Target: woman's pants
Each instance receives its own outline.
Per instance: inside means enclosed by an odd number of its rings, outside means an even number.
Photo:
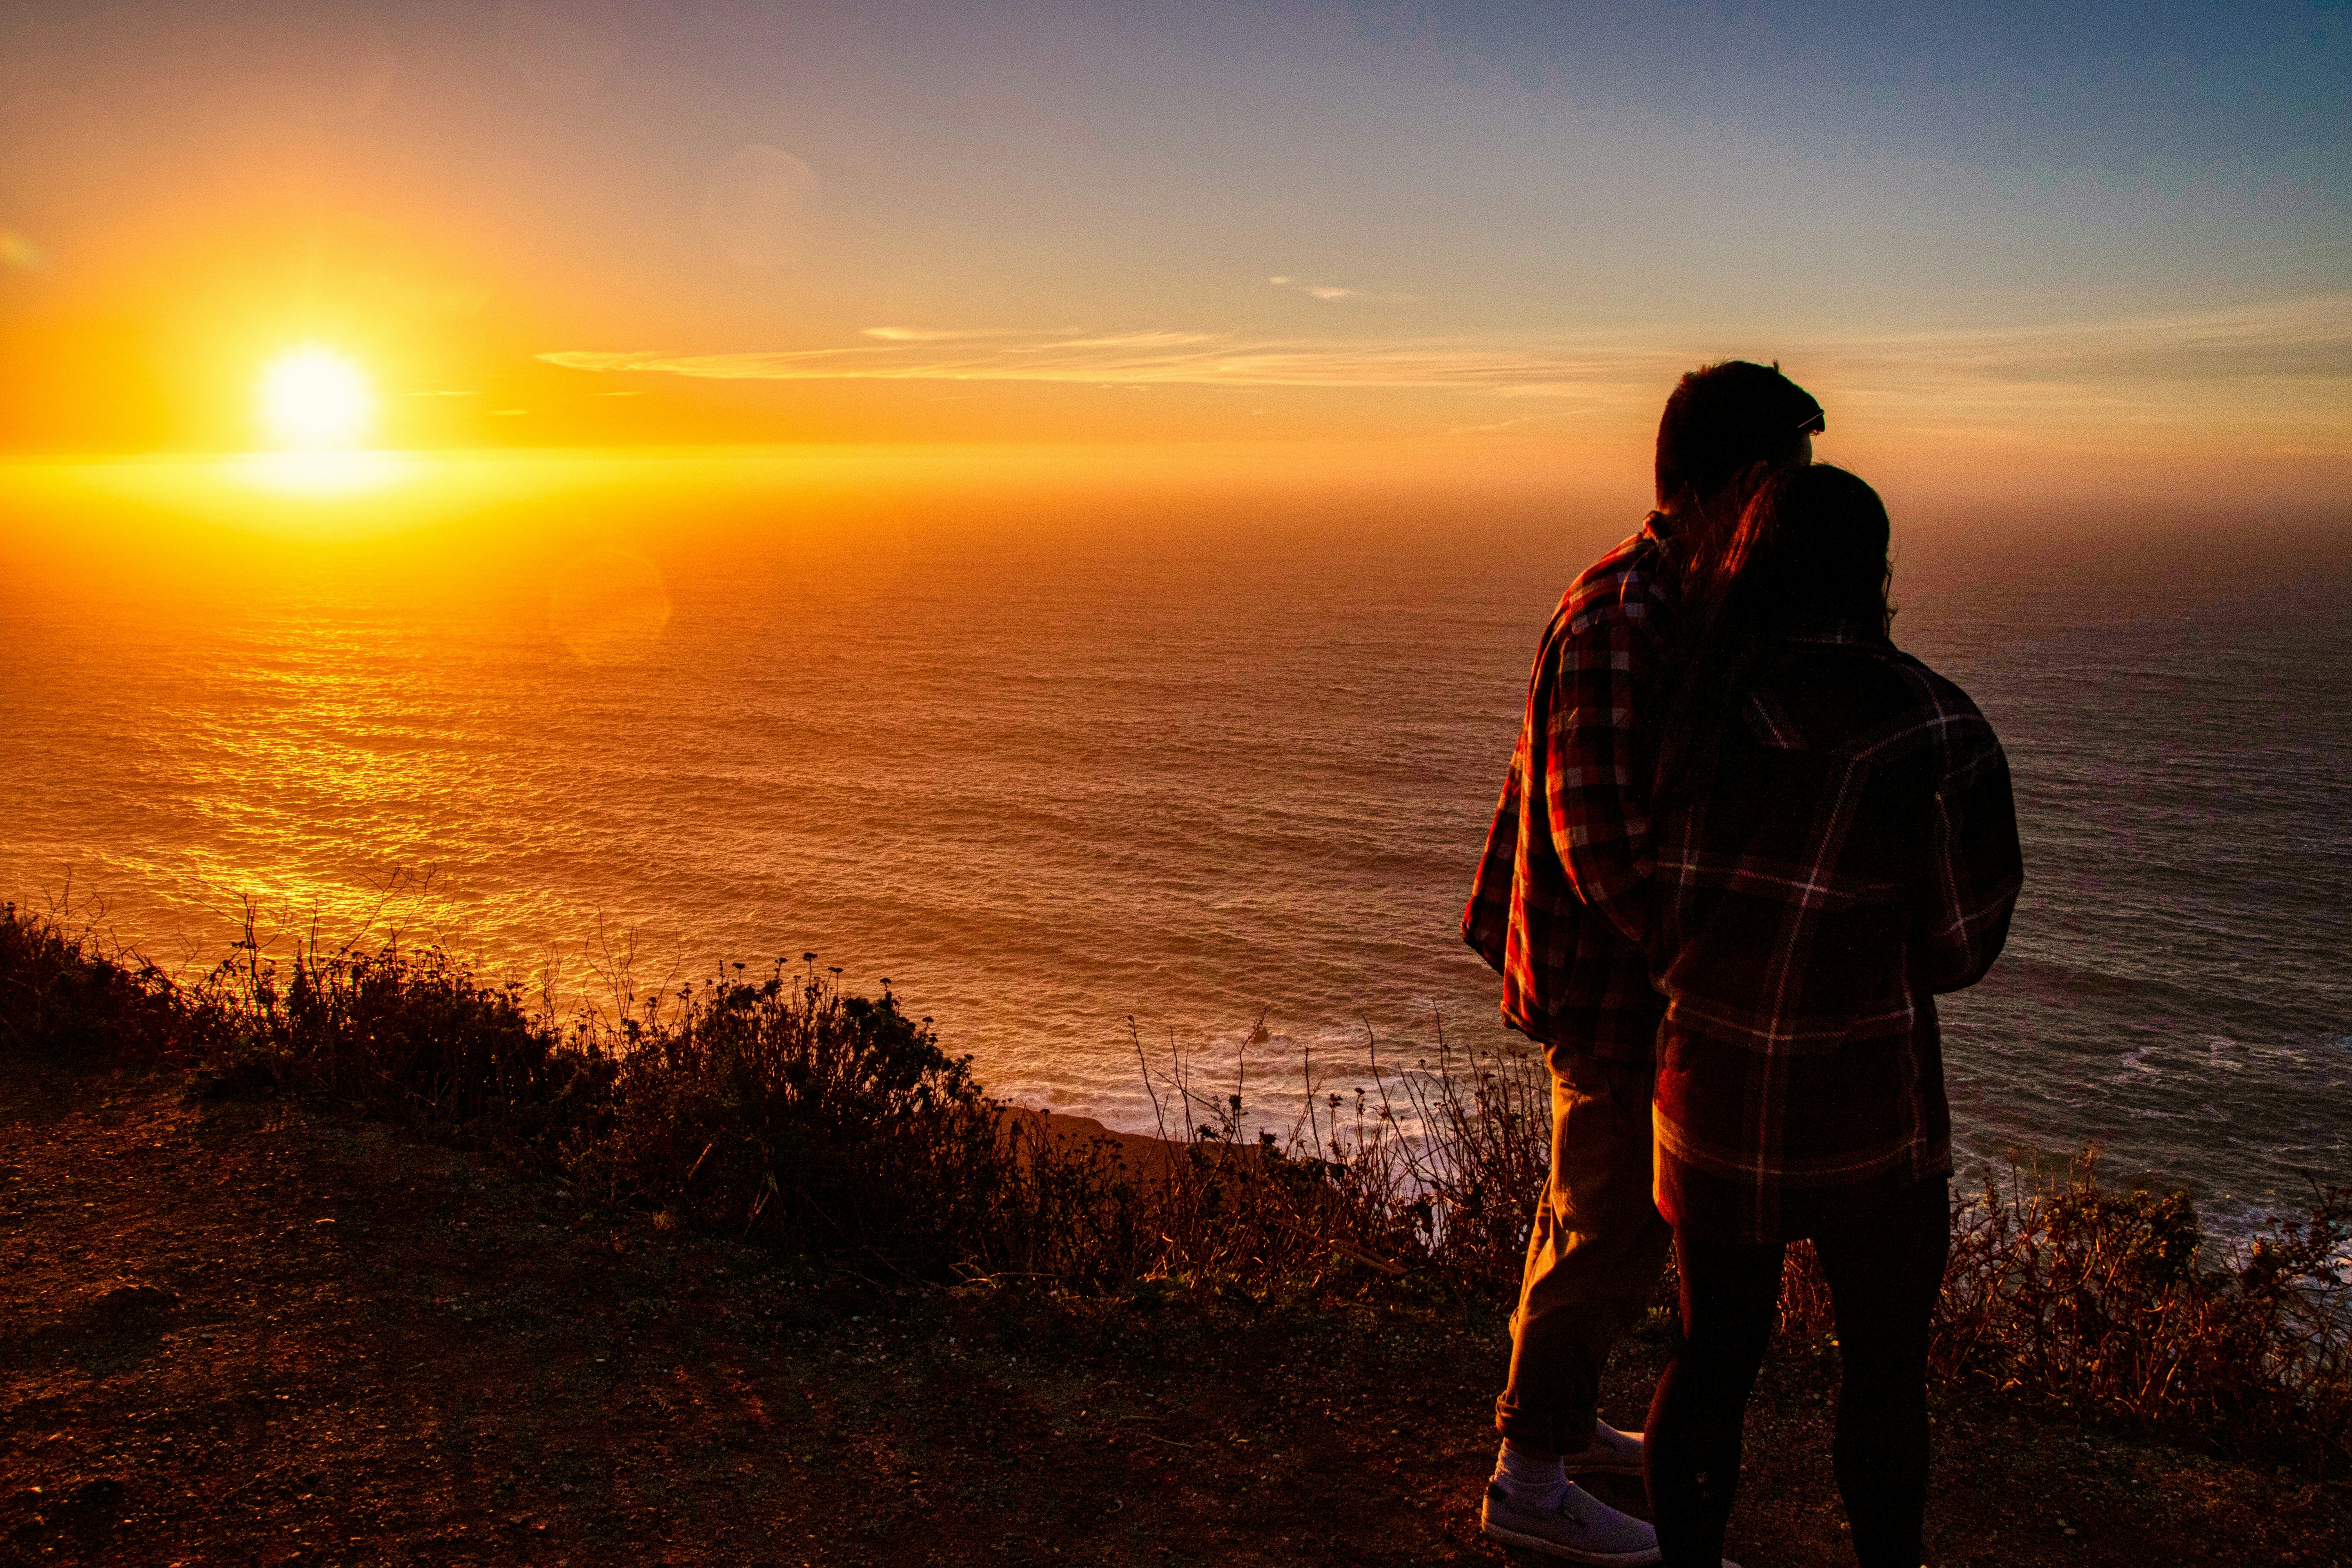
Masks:
[[[1948,1180],[1939,1176],[1908,1189],[1872,1219],[1812,1238],[1833,1302],[1843,1374],[1833,1446],[1835,1473],[1861,1568],[1917,1568],[1929,1463],[1924,1376],[1928,1339],[1949,1242]],[[1709,1243],[1676,1234],[1683,1338],[1658,1385],[1646,1424],[1646,1479],[1664,1568],[1717,1568],[1739,1472],[1743,1413],[1775,1323],[1785,1247]]]

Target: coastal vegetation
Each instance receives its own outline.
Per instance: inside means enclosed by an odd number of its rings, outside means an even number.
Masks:
[[[1160,1139],[1117,1138],[1000,1104],[893,995],[849,995],[811,953],[645,995],[624,988],[614,1008],[557,1019],[430,949],[269,949],[251,927],[227,959],[195,979],[178,978],[14,904],[0,918],[0,1058],[177,1071],[192,1101],[295,1100],[346,1112],[562,1184],[572,1201],[884,1287],[1110,1302],[1150,1314],[1184,1304],[1409,1302],[1493,1319],[1507,1309],[1528,1202],[1545,1167],[1549,1105],[1542,1061],[1529,1053],[1430,1043],[1404,1062],[1370,1040],[1375,1072],[1366,1092],[1330,1093],[1304,1064],[1291,1132],[1244,1139],[1242,1095],[1205,1090],[1181,1057],[1138,1058],[1161,1114]],[[2339,1478],[2352,1445],[2352,1309],[2346,1284],[2352,1190],[2314,1188],[2311,1205],[2230,1255],[2202,1235],[2188,1194],[2105,1184],[2089,1156],[2053,1175],[2014,1167],[1960,1184],[1932,1371],[1942,1398],[2073,1419]],[[1826,1362],[1834,1338],[1826,1290],[1803,1245],[1792,1249],[1782,1310],[1785,1348]],[[1648,1331],[1668,1332],[1669,1279]]]

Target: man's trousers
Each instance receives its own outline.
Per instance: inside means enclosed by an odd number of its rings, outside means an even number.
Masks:
[[[1496,1426],[1507,1441],[1540,1451],[1573,1456],[1591,1442],[1601,1375],[1612,1347],[1650,1303],[1673,1236],[1652,1202],[1651,1064],[1621,1062],[1554,1048],[1551,1055],[1553,1121],[1550,1171],[1530,1236],[1518,1304],[1512,1321],[1513,1345],[1507,1387],[1496,1402]]]

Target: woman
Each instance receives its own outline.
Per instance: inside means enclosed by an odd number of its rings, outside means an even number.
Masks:
[[[1993,733],[1966,696],[1888,641],[1888,517],[1875,492],[1844,469],[1812,465],[1769,478],[1727,534],[1683,564],[1685,616],[1659,737],[1653,976],[1668,1006],[1659,1035],[1654,1110],[1655,1202],[1675,1231],[1684,1339],[1657,1388],[1648,1422],[1646,1475],[1665,1568],[1716,1567],[1738,1474],[1742,1411],[1774,1324],[1785,1244],[1812,1239],[1833,1297],[1844,1375],[1834,1439],[1835,1470],[1863,1568],[1916,1568],[1928,1468],[1924,1363],[1948,1242],[1949,1133],[1933,994],[1973,984],[2000,952],[2022,875],[2006,763]]]

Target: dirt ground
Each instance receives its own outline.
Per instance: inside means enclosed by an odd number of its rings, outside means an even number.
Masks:
[[[381,1128],[283,1105],[185,1105],[174,1077],[73,1073],[0,1068],[0,1561],[26,1563],[1433,1563],[1509,1561],[1475,1534],[1505,1330],[1492,1313],[1388,1287],[1381,1300],[1276,1310],[1251,1300],[1055,1302],[1022,1289],[928,1290],[781,1265],[763,1253],[664,1230],[651,1215],[591,1215],[560,1188],[477,1158],[402,1142]],[[1950,1408],[1942,1413],[1929,1560],[1936,1564],[2328,1563],[2345,1561],[2346,1489],[2081,1430]],[[1778,1353],[1748,1423],[1748,1472],[1728,1550],[1748,1568],[1851,1563],[1827,1466],[1828,1349]],[[1659,1352],[1654,1337],[1627,1343],[1606,1413],[1637,1426]],[[1638,1511],[1638,1481],[1595,1488]]]

